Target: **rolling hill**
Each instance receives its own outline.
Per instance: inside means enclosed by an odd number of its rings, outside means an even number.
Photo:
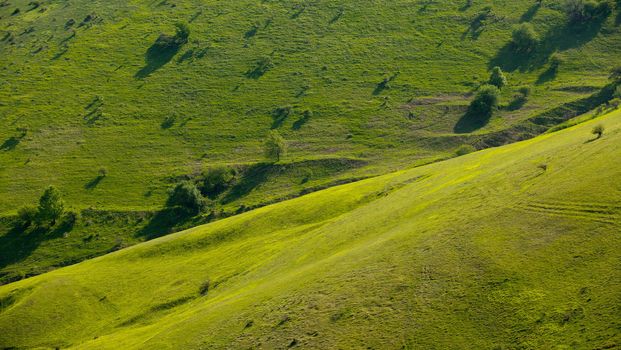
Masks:
[[[162,1],[2,0],[0,6],[0,194],[0,284],[30,276],[177,231],[325,188],[455,156],[462,144],[481,149],[530,138],[607,102],[613,95],[607,77],[621,55],[621,6],[610,1],[611,11],[579,27],[569,23],[561,1],[440,1],[230,1],[166,0]],[[169,189],[181,180],[200,181],[206,171],[223,166],[236,173],[236,183],[213,199],[204,213],[192,217],[164,208]],[[58,187],[67,206],[81,217],[72,229],[33,233],[14,228],[15,214],[22,206],[34,204],[48,184]],[[468,106],[477,89],[488,81],[491,69],[497,65],[505,72],[509,84],[502,90],[500,108],[485,126],[468,118]],[[278,130],[288,143],[289,153],[280,163],[265,162],[262,145],[268,130]],[[514,27],[530,23],[540,41],[534,51],[516,53],[511,43]],[[190,36],[176,44],[161,48],[180,22],[187,24]]]
[[[94,259],[0,287],[0,347],[24,347],[98,349],[358,348],[441,349],[611,349],[621,347],[621,236],[621,112],[617,111],[572,127],[524,141],[328,189],[146,242]],[[590,131],[598,124],[606,129],[601,139],[592,135]]]

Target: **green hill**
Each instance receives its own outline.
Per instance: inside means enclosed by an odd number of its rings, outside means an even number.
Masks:
[[[619,301],[621,297],[621,184],[621,112],[617,111],[598,119],[529,140],[325,190],[144,243],[108,255],[0,287],[0,347],[40,347],[109,349],[290,348],[516,349],[611,349],[621,346]],[[605,127],[604,135],[597,139],[590,132],[597,123]]]
[[[462,144],[481,149],[529,138],[613,98],[607,75],[621,56],[621,5],[610,1],[610,11],[577,25],[570,23],[561,1],[387,1],[217,1],[167,0],[162,1],[2,0],[0,6],[0,250],[0,281],[6,282],[46,271],[162,235],[331,186],[451,157]],[[61,189],[67,205],[82,216],[71,231],[25,233],[14,229],[14,215],[20,207],[34,203],[49,184]],[[203,214],[191,217],[163,209],[169,189],[181,180],[201,181],[206,169],[223,166],[236,173],[235,183],[213,198]],[[509,80],[501,95],[500,108],[486,124],[468,114],[468,105],[495,65],[501,67]],[[287,141],[289,153],[279,164],[265,163],[262,146],[268,130],[277,129]],[[510,44],[515,26],[529,22],[540,40],[534,49],[522,52]],[[175,23],[186,23],[190,34],[174,40]]]

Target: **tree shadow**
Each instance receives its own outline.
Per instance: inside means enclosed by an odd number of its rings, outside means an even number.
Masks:
[[[470,133],[475,131],[485,126],[489,121],[491,117],[491,113],[482,113],[477,111],[470,107],[467,112],[458,120],[454,127],[454,132],[458,134]]]
[[[279,167],[271,163],[258,163],[251,166],[243,172],[241,179],[229,190],[222,200],[223,204],[229,203],[245,196],[258,186],[265,182],[271,173]]]
[[[521,16],[520,21],[520,23],[527,22],[531,21],[537,13],[541,6],[541,2],[538,2],[534,4]]]
[[[135,78],[141,79],[147,77],[154,72],[159,69],[172,60],[175,55],[180,51],[181,45],[161,45],[156,42],[146,51],[145,56],[145,61],[146,65],[135,74]]]
[[[91,190],[98,186],[101,181],[106,177],[100,175],[87,182],[84,186],[84,188],[88,190]]]
[[[18,137],[12,136],[3,142],[0,146],[0,150],[5,151],[9,151],[14,150],[21,141],[22,137]]]
[[[459,9],[460,12],[463,12],[467,10],[472,7],[472,1],[470,0],[466,0],[465,4],[461,7]]]
[[[536,85],[540,85],[553,80],[556,78],[558,71],[558,66],[550,66],[547,70],[540,74],[536,82]]]
[[[303,116],[301,116],[298,120],[293,123],[292,128],[293,130],[297,130],[301,129],[302,126],[308,122],[309,119],[310,121],[310,115],[305,113]]]
[[[37,226],[24,227],[15,220],[12,222],[4,222],[9,224],[0,226],[9,229],[0,235],[0,249],[3,253],[0,256],[0,269],[23,260],[32,254],[42,242],[63,236],[74,228],[75,221],[65,220],[60,220],[57,225],[53,227]],[[19,278],[24,276],[15,276]]]
[[[523,96],[519,95],[514,97],[507,107],[507,110],[511,111],[515,111],[520,109],[526,104],[527,100],[528,99]]]
[[[287,107],[279,107],[272,111],[272,114],[273,122],[271,126],[271,129],[276,129],[280,127],[281,127],[284,122],[293,112],[293,108],[289,106],[285,106]]]
[[[136,236],[148,239],[148,240],[160,237],[171,233],[174,231],[174,227],[185,223],[194,216],[194,215],[184,208],[178,207],[168,207],[157,212],[141,230],[137,232]]]
[[[488,65],[489,69],[499,65],[503,71],[512,72],[516,71],[527,72],[540,68],[548,62],[550,56],[557,51],[564,51],[575,48],[581,47],[595,38],[599,32],[605,19],[597,19],[587,24],[580,26],[565,24],[550,29],[543,38],[535,49],[529,52],[520,52],[512,43],[508,43],[500,49],[494,57],[489,61]]]

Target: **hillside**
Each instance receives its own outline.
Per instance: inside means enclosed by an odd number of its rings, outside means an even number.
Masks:
[[[507,72],[510,85],[503,93],[507,105],[519,87],[531,86],[531,98],[520,110],[504,110],[477,134],[503,130],[554,107],[589,96],[607,83],[607,75],[621,55],[621,33],[614,13],[592,27],[571,33],[560,4],[548,2],[537,8],[532,1],[494,1],[489,5],[477,2],[466,8],[463,0],[445,1],[338,2],[326,1],[165,1],[5,0],[0,8],[0,28],[3,32],[0,95],[0,142],[6,141],[0,153],[2,197],[0,211],[9,213],[37,199],[46,185],[55,184],[75,208],[139,210],[160,208],[172,181],[217,164],[243,165],[263,160],[261,145],[268,130],[277,127],[289,142],[289,161],[316,159],[362,159],[371,164],[350,174],[329,171],[312,176],[306,187],[333,178],[374,174],[451,154],[458,145],[478,142],[454,131],[464,113],[473,90],[488,79],[491,66],[499,65]],[[522,22],[532,23],[542,40],[540,51],[531,60],[506,53],[514,26]],[[162,55],[151,55],[149,50],[161,33],[173,34],[177,21],[187,22],[191,32],[188,44]],[[259,197],[235,202],[235,207],[261,202],[261,198],[284,196],[302,179],[291,174],[280,188],[267,187]],[[548,71],[550,56],[556,52],[563,61],[555,75],[539,79]],[[93,182],[102,166],[109,174],[101,183]],[[292,106],[290,114],[276,116],[279,108]],[[258,76],[251,73],[264,64],[267,69]],[[302,112],[309,110],[313,115],[305,120]]]
[[[610,349],[620,347],[621,249],[621,111],[591,121],[529,140],[325,190],[143,243],[108,255],[0,287],[0,347],[41,347],[115,349],[335,348],[478,349]],[[597,124],[605,126],[603,137],[596,139],[590,132]]]
[[[156,237],[328,187],[451,157],[462,144],[482,149],[532,137],[560,123],[597,107],[612,97],[607,76],[621,56],[621,6],[611,2],[612,12],[578,27],[569,24],[561,3],[499,0],[490,2],[442,1],[217,1],[167,0],[163,1],[1,0],[0,5],[0,245],[0,283],[34,275]],[[181,180],[200,181],[209,169],[223,166],[236,174],[235,183],[210,200],[208,209],[193,217],[164,208],[169,189]],[[82,217],[71,230],[56,229],[52,232],[25,232],[15,228],[14,217],[19,208],[34,203],[49,184],[60,188],[67,206]],[[469,117],[468,106],[478,88],[487,82],[493,66],[500,66],[509,83],[502,91],[500,108],[485,125]],[[262,146],[268,130],[278,130],[288,143],[289,154],[279,163],[266,162]],[[531,23],[540,41],[535,50],[516,54],[511,43],[514,27]],[[158,40],[172,37],[177,22],[186,23],[190,34],[183,44],[162,49]],[[529,91],[528,98],[520,98],[521,91]]]

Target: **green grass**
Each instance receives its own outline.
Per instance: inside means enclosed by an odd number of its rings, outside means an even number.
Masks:
[[[15,137],[19,126],[29,130],[14,148],[0,152],[1,213],[14,213],[18,207],[33,202],[49,183],[59,187],[74,207],[113,210],[150,210],[161,207],[166,195],[168,177],[191,174],[205,166],[262,161],[261,141],[273,124],[272,111],[289,104],[295,111],[279,128],[290,144],[290,161],[327,158],[364,158],[371,166],[356,172],[379,174],[391,169],[445,156],[463,143],[463,136],[453,135],[453,128],[466,109],[471,91],[488,78],[488,70],[510,39],[512,29],[526,13],[538,32],[547,40],[538,61],[522,63],[511,57],[498,64],[508,66],[509,86],[502,97],[507,105],[518,88],[528,84],[534,89],[530,101],[519,111],[503,111],[478,133],[502,130],[552,107],[585,96],[605,84],[607,72],[621,54],[621,38],[614,14],[599,28],[577,35],[553,36],[553,29],[563,27],[564,17],[558,4],[548,3],[533,12],[531,1],[493,1],[494,15],[476,36],[468,28],[486,3],[464,8],[464,1],[418,2],[401,0],[389,3],[365,2],[245,1],[228,2],[183,0],[174,2],[120,1],[39,1],[41,7],[28,12],[30,0],[10,0],[0,11],[0,30],[13,38],[0,42],[3,53],[0,72],[0,143]],[[135,77],[145,66],[145,54],[160,33],[173,33],[176,20],[190,22],[191,39],[172,59],[144,78]],[[555,78],[537,86],[539,76],[548,69],[544,59],[555,49],[564,60]],[[246,73],[267,56],[274,65],[258,79],[248,78]],[[110,175],[92,191],[85,188],[103,165]],[[313,117],[298,128],[294,127],[306,109],[313,111]],[[387,89],[376,91],[383,79],[395,75]],[[255,205],[256,200],[241,198],[235,205]],[[176,117],[169,128],[161,128],[168,117]],[[88,14],[96,16],[84,26],[78,27]],[[97,96],[102,100],[89,107]],[[71,18],[77,23],[66,28]],[[290,195],[286,190],[276,196]],[[18,7],[20,14],[10,15]]]
[[[621,193],[621,112],[617,111],[588,122],[522,142],[477,152],[465,156],[328,189],[143,243],[111,254],[0,287],[0,347],[47,347],[108,349],[278,348],[295,347],[312,348],[517,349],[614,348],[621,345],[619,299],[621,295],[620,253]],[[594,140],[590,130],[599,123],[607,129],[602,139]]]
[[[184,0],[157,2],[117,0],[102,2],[42,0],[34,10],[30,0],[7,0],[0,8],[0,203],[0,247],[7,252],[0,259],[0,282],[34,274],[196,224],[230,215],[330,186],[452,157],[460,145],[468,144],[480,149],[528,138],[597,106],[603,99],[587,99],[607,84],[607,74],[621,55],[621,29],[618,9],[604,21],[582,31],[569,30],[560,4],[548,1],[538,8],[529,1],[500,0],[464,7],[465,0],[443,1],[342,2],[320,1],[239,1],[231,2]],[[204,169],[222,165],[248,170],[240,185],[216,199],[203,217],[161,220],[168,189],[181,179],[194,178]],[[12,229],[11,218],[21,206],[34,204],[48,184],[60,188],[68,206],[91,217],[64,236],[32,235]],[[457,134],[454,129],[464,115],[474,90],[487,80],[493,64],[504,68],[509,84],[502,93],[502,108],[484,127],[469,134]],[[514,26],[525,21],[531,22],[543,41],[538,49],[528,58],[512,54],[507,46]],[[152,55],[149,49],[161,33],[173,34],[177,20],[189,23],[191,40],[178,50]],[[288,142],[289,154],[280,165],[263,165],[262,141],[271,128],[277,128]],[[508,108],[518,90],[526,85],[532,88],[528,101],[518,109]],[[489,5],[493,9],[482,27],[476,28],[474,20]],[[275,110],[291,105],[293,112],[283,120],[275,120]],[[549,58],[553,54],[563,59],[557,71],[550,71]],[[259,74],[250,74],[262,61],[267,68]],[[98,170],[106,167],[108,175],[99,182]],[[106,224],[110,212],[115,218]]]

